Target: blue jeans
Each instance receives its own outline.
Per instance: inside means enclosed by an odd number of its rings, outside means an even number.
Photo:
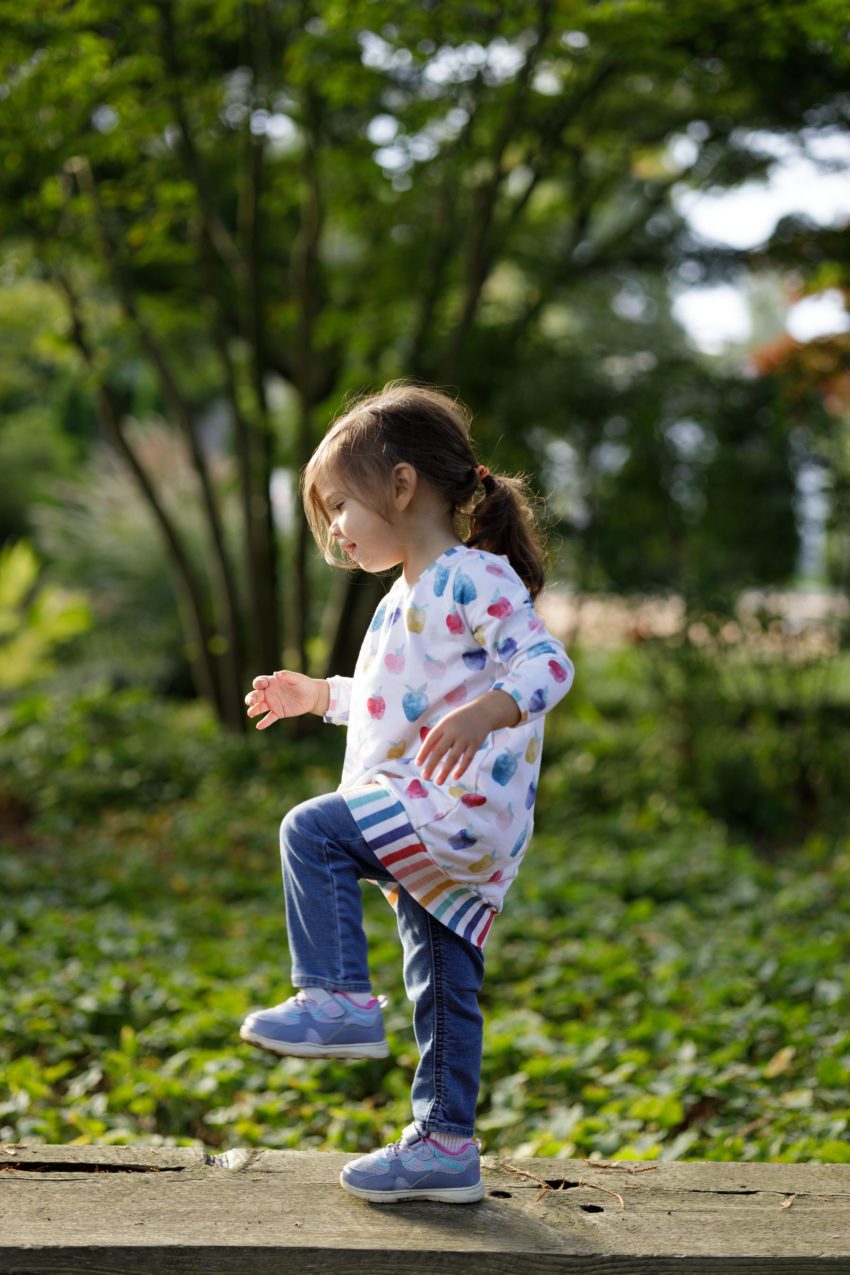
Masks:
[[[305,801],[288,812],[281,825],[281,854],[293,985],[361,992],[371,991],[366,940],[362,924],[361,878],[393,882],[393,876],[379,861],[360,832],[343,797],[336,792]],[[420,1056],[412,1087],[413,1118],[421,1132],[439,1131],[472,1137],[480,1077],[483,1023],[477,1000],[483,977],[484,964],[482,951],[434,918],[399,885],[397,919],[403,951],[403,973],[406,992],[414,1007],[413,1025]]]

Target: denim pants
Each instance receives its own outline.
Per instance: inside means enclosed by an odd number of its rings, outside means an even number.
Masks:
[[[336,792],[305,801],[288,812],[281,825],[281,855],[293,985],[360,992],[371,991],[366,938],[363,928],[360,880],[394,881],[363,838],[343,797]],[[472,1137],[480,1077],[483,1023],[477,1000],[483,977],[484,964],[482,951],[434,918],[399,885],[397,919],[403,954],[403,973],[406,992],[414,1007],[413,1025],[420,1056],[412,1087],[413,1118],[421,1132],[439,1131]]]

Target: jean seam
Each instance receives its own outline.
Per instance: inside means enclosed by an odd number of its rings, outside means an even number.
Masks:
[[[329,859],[328,850],[329,838],[324,836],[322,842],[322,851],[324,856],[325,866],[330,882],[333,904],[335,948],[335,966],[342,981],[344,981],[340,927],[340,915],[335,880]]]
[[[434,1098],[426,1118],[426,1124],[438,1112],[437,1119],[441,1117],[444,1107],[444,1079],[443,1072],[445,1037],[445,1008],[444,999],[442,951],[440,943],[435,941],[435,928],[438,924],[429,913],[427,918],[429,945],[434,992],[434,1035],[432,1073]]]

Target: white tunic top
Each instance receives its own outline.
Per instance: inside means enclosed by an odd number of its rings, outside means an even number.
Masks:
[[[430,913],[481,947],[530,841],[541,757],[544,715],[569,691],[575,670],[560,641],[546,629],[523,582],[505,557],[462,545],[445,550],[411,586],[400,575],[376,610],[360,650],[353,678],[329,677],[330,697],[325,721],[349,726],[340,788],[364,838],[387,869]],[[450,775],[444,783],[425,779],[414,761],[426,733],[451,710],[494,688],[504,690],[516,700],[521,714],[518,725],[489,732],[459,782]],[[393,903],[398,887],[382,886]]]

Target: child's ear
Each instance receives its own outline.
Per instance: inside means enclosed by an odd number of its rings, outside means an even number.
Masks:
[[[413,466],[406,462],[402,462],[393,467],[393,497],[396,508],[400,511],[407,507],[415,492],[418,478],[417,473]]]

